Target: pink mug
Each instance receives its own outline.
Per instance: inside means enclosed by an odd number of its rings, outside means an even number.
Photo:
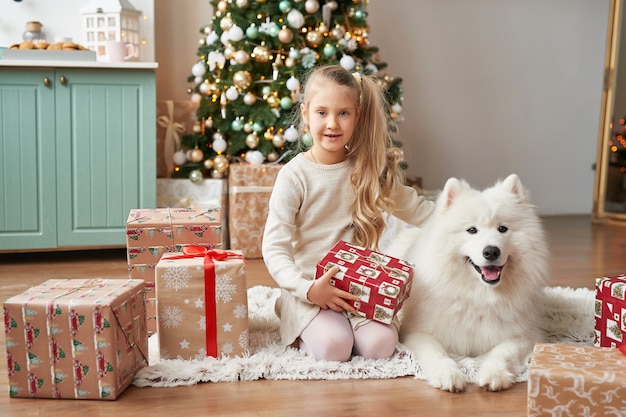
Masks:
[[[125,61],[134,57],[135,53],[135,48],[133,44],[127,42],[121,41],[105,41],[106,55],[109,62],[121,62]]]

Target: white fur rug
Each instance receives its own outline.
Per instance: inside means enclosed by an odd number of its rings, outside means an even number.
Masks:
[[[348,362],[330,362],[318,361],[306,356],[297,349],[282,347],[279,342],[278,319],[274,312],[274,302],[279,293],[278,289],[256,285],[248,290],[251,355],[241,358],[237,357],[217,359],[208,357],[201,360],[158,360],[153,344],[158,338],[150,337],[150,366],[141,369],[132,383],[137,386],[168,387],[197,384],[203,382],[226,382],[264,379],[273,380],[303,380],[380,379],[407,376],[424,379],[413,355],[400,344],[392,358],[384,360],[367,360],[357,356]],[[594,340],[594,315],[595,295],[593,290],[549,287],[545,289],[546,300],[543,325],[548,342],[592,345]],[[458,361],[472,382],[475,377],[476,365],[472,357]],[[527,370],[516,377],[518,382],[527,381]]]

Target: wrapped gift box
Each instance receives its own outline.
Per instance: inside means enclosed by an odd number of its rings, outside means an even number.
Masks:
[[[223,226],[220,208],[161,208],[157,209],[134,209],[130,210],[126,228],[127,240],[127,257],[129,268],[129,278],[145,280],[149,299],[154,298],[155,272],[156,265],[164,253],[180,251],[184,245],[203,245],[209,248],[224,248]],[[153,302],[149,302],[147,307],[148,323],[148,329],[152,334],[156,329],[155,317],[156,311]]]
[[[576,345],[546,344],[539,343],[535,346],[529,370],[528,387],[528,416],[552,416],[556,415],[564,417],[624,415],[626,408],[626,357],[619,349]]]
[[[205,179],[196,184],[187,179],[157,178],[157,208],[220,208],[220,216],[222,227],[222,249],[229,248],[228,239],[228,222],[227,218],[228,210],[228,179]]]
[[[167,100],[156,102],[157,122],[157,129],[156,133],[157,147],[157,177],[169,177],[174,170],[173,154],[181,148],[181,139],[184,134],[189,132],[193,132],[193,128],[197,120],[196,112],[198,105],[191,101],[175,101]]]
[[[282,165],[255,165],[243,163],[229,165],[229,231],[230,247],[235,249],[242,250],[245,257],[249,259],[255,259],[262,258],[261,247],[263,234],[268,212],[269,200],[276,177]]]
[[[185,247],[183,253],[170,253],[163,255],[156,268],[156,288],[158,312],[157,331],[161,358],[199,359],[204,357],[241,356],[247,353],[249,348],[248,326],[247,288],[244,260],[241,253],[190,247]]]
[[[599,278],[596,279],[595,331],[596,335],[595,342],[595,346],[602,347],[618,347],[626,343],[623,336],[626,332],[626,301],[625,297],[626,289],[626,275],[615,276]]]
[[[357,309],[357,314],[387,324],[391,323],[394,317],[410,294],[413,276],[413,267],[410,263],[393,257],[342,241],[334,246],[318,264],[316,270],[317,279],[333,266],[338,266],[340,270],[331,280],[331,285],[359,296],[361,301],[348,302]]]
[[[52,279],[4,301],[4,312],[9,388],[10,397],[97,399],[114,400],[128,387],[138,369],[147,365],[148,349],[145,307],[145,283],[140,280],[100,279],[70,280]]]

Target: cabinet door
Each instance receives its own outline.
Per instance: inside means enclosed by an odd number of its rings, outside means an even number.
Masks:
[[[0,69],[0,249],[56,248],[56,183],[55,140],[54,125],[55,121],[53,72],[45,70],[13,69]]]
[[[89,71],[56,69],[56,80],[65,79],[63,85],[58,85],[56,93],[56,111],[58,211],[58,247],[77,246],[117,246],[125,244],[125,224],[130,208],[155,207],[156,192],[156,100],[154,72],[138,70],[101,70]]]

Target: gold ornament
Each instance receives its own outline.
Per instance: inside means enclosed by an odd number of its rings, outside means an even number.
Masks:
[[[309,32],[308,32],[306,36],[306,40],[308,45],[314,48],[316,48],[323,42],[323,38],[324,38],[322,34],[314,30]]]
[[[213,126],[213,121],[212,117],[208,117],[205,121],[205,127],[208,128],[212,128]]]
[[[256,61],[260,63],[265,63],[269,62],[270,58],[270,56],[268,48],[263,45],[258,45],[260,46],[256,46],[253,50],[252,56],[255,60]]]
[[[273,141],[274,134],[272,129],[269,129],[264,132],[264,139],[269,141]]]
[[[217,6],[217,10],[221,12],[225,12],[227,8],[227,2],[223,0],[222,0],[218,2]]]
[[[211,169],[211,177],[214,179],[220,179],[224,177],[224,176],[223,172],[222,172],[217,169],[213,169],[212,171]]]
[[[333,39],[338,40],[342,39],[345,35],[346,33],[346,29],[341,25],[336,25],[334,29],[332,30],[331,35]]]
[[[224,55],[225,59],[229,60],[232,59],[235,53],[235,51],[233,47],[229,46],[225,48],[224,49]]]
[[[224,16],[220,21],[220,27],[223,31],[227,31],[231,29],[233,25],[234,24],[232,19],[231,16],[227,15],[228,16]]]
[[[279,31],[278,35],[278,38],[280,42],[284,43],[288,43],[292,41],[294,36],[292,31],[286,27],[284,27]]]
[[[278,98],[274,95],[272,94],[267,97],[266,101],[269,106],[273,108],[277,108],[280,104],[280,102]]]
[[[252,79],[250,72],[245,70],[241,70],[236,72],[235,72],[233,76],[233,82],[235,86],[241,89],[246,89],[251,85]]]
[[[214,161],[210,159],[206,159],[204,162],[204,166],[207,170],[211,170],[212,169],[214,165]]]
[[[277,148],[281,148],[285,143],[285,139],[283,135],[279,133],[275,134],[272,140],[273,145]]]
[[[189,159],[192,162],[197,163],[203,160],[204,158],[204,154],[197,146],[190,152]]]
[[[228,169],[229,163],[228,159],[225,155],[221,154],[215,156],[214,161],[213,168],[221,172],[223,172]]]
[[[251,133],[246,136],[245,142],[247,146],[251,149],[253,149],[257,147],[259,142],[259,139],[256,133]]]
[[[270,162],[275,162],[279,157],[278,153],[274,151],[271,151],[267,156],[267,160]]]
[[[248,52],[244,50],[238,50],[235,54],[235,61],[239,64],[246,64],[250,61],[250,56]]]
[[[236,0],[236,3],[237,7],[242,8],[246,8],[250,5],[249,4],[248,0]]]
[[[244,95],[244,99],[243,100],[246,105],[251,106],[255,104],[257,98],[256,97],[253,93],[249,92]]]

